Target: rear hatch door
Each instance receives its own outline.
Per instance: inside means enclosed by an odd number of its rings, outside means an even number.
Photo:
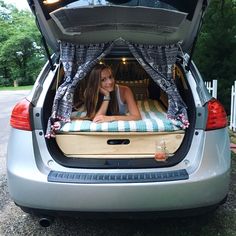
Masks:
[[[62,1],[58,0],[51,1],[47,0],[28,0],[29,4],[37,19],[40,29],[48,44],[54,51],[58,51],[58,41],[61,40],[83,44],[86,43],[94,43],[112,41],[119,38],[137,43],[144,43],[167,44],[179,41],[182,41],[182,48],[187,53],[191,48],[195,37],[198,31],[198,25],[201,20],[202,12],[208,4],[208,0],[182,0],[172,1],[168,0],[156,1],[145,0],[117,1],[106,1],[102,0],[98,1],[80,0],[81,1],[66,0]],[[113,4],[116,2],[127,2],[122,4]]]

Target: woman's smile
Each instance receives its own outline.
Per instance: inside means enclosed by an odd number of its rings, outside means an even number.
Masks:
[[[115,81],[110,70],[109,69],[105,69],[101,71],[101,87],[109,92],[113,91],[114,89]]]

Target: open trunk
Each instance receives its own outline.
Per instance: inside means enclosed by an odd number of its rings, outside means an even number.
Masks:
[[[100,168],[121,167],[149,167],[174,165],[183,159],[189,148],[193,134],[195,122],[195,105],[192,93],[187,82],[182,64],[183,60],[179,56],[175,68],[175,82],[177,90],[174,85],[169,72],[176,60],[176,55],[182,55],[190,52],[190,58],[201,24],[202,18],[210,0],[195,0],[190,2],[186,0],[171,1],[167,0],[155,1],[84,1],[70,0],[58,1],[28,0],[30,6],[36,17],[37,23],[46,42],[55,54],[65,58],[73,54],[61,49],[62,44],[74,44],[84,55],[88,53],[89,57],[85,58],[75,55],[82,60],[74,65],[81,65],[84,74],[91,70],[88,66],[103,60],[111,66],[118,83],[127,85],[131,88],[143,114],[142,123],[132,123],[118,122],[111,130],[109,125],[96,126],[88,122],[81,130],[82,122],[73,122],[65,124],[56,135],[56,139],[47,140],[49,151],[54,158],[63,165],[77,167],[96,167]],[[66,96],[71,98],[71,94],[66,87],[61,88],[66,91],[63,98],[55,102],[57,95],[55,82],[47,93],[44,117],[44,131],[50,138],[50,127],[56,119],[63,120],[68,120],[71,114],[64,116],[65,110],[58,108],[52,111],[52,116],[46,112],[61,102],[65,105]],[[158,144],[163,142],[168,154],[167,162],[157,162],[154,158]],[[183,129],[174,121],[165,118],[166,114],[170,115],[170,108],[175,114],[171,117],[177,117],[181,115],[189,121],[190,125],[187,129]],[[172,88],[167,88],[164,93],[160,87],[163,83],[171,83]],[[162,82],[158,75],[160,71],[165,73],[165,78]],[[115,54],[108,51],[117,45],[119,46]],[[141,109],[155,106],[157,111]],[[160,122],[159,115],[152,117],[154,113],[163,115]],[[182,46],[180,51],[176,46],[177,44]],[[146,73],[145,71],[152,70],[151,75]],[[143,51],[142,47],[146,48],[144,54],[140,55]],[[128,161],[122,164],[120,160]],[[153,53],[152,48],[158,49]],[[59,76],[62,82],[63,75]],[[161,65],[155,64],[157,60]],[[152,67],[154,63],[157,68]],[[167,63],[163,64],[166,59]],[[125,56],[126,60],[122,60]]]
[[[140,110],[144,119],[135,125],[135,121],[127,122],[119,121],[118,124],[101,125],[95,127],[93,122],[87,121],[73,121],[63,125],[56,135],[56,141],[49,140],[49,147],[60,162],[67,166],[86,167],[91,167],[91,166],[104,168],[111,167],[123,166],[123,168],[128,167],[144,167],[167,166],[176,164],[184,158],[184,154],[188,151],[188,147],[192,134],[191,128],[194,122],[194,111],[190,111],[193,106],[193,99],[180,63],[175,64],[175,82],[182,98],[189,108],[189,112],[190,127],[185,130],[180,127],[177,121],[172,121],[166,117],[168,105],[168,100],[167,95],[150,77],[133,57],[115,57],[111,58],[111,54],[107,56],[109,57],[104,59],[105,63],[112,67],[117,84],[125,85],[130,87],[135,97]],[[167,154],[167,160],[156,160],[155,155],[161,147]],[[126,164],[121,164],[122,159],[128,161]],[[153,111],[151,106],[155,106],[158,111]],[[87,128],[83,130],[83,122]],[[155,119],[154,114],[157,114],[157,122]],[[82,84],[82,82],[78,87],[77,93]],[[58,151],[62,155],[55,155]],[[146,108],[146,112],[141,110]]]

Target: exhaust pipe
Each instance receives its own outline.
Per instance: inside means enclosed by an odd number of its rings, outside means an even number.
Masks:
[[[52,224],[53,220],[53,218],[49,217],[43,217],[39,219],[39,222],[40,226],[45,227],[45,228],[50,226]]]

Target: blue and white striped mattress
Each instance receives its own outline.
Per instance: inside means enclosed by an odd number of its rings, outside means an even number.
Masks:
[[[73,120],[70,122],[63,125],[57,133],[60,132],[168,132],[172,131],[181,130],[181,124],[179,121],[173,120],[167,118],[163,108],[158,101],[152,100],[146,100],[142,101],[138,101],[137,103],[143,120],[135,121],[118,121],[99,123],[95,123],[91,121],[87,120]],[[83,112],[73,112],[72,116],[82,117],[86,114]]]

